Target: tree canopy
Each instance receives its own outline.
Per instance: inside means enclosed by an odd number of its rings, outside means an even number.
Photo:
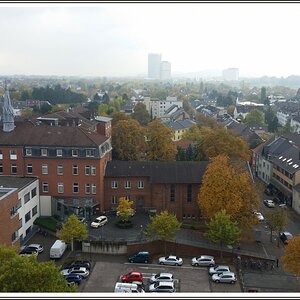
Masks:
[[[150,116],[147,110],[146,109],[146,105],[142,103],[137,103],[134,108],[134,112],[132,114],[132,118],[134,118],[136,120],[143,126],[147,125],[150,121]]]
[[[127,222],[130,217],[134,215],[135,212],[133,208],[132,209],[133,201],[128,200],[124,197],[120,197],[119,200],[119,202],[117,208],[117,215],[123,222]]]
[[[151,238],[158,238],[163,241],[171,240],[175,238],[177,232],[180,230],[181,224],[177,219],[175,214],[171,214],[166,211],[161,211],[160,214],[153,216],[150,217],[150,222],[147,226],[145,232],[145,234]],[[166,252],[166,242],[165,244],[165,254]]]
[[[143,129],[136,120],[129,119],[127,120],[121,120],[115,124],[112,133],[112,137],[113,155],[115,159],[122,160],[141,160],[144,156],[146,144],[145,143],[144,133]]]
[[[175,144],[171,140],[173,135],[172,130],[163,125],[159,120],[154,120],[148,124],[146,131],[147,141],[147,145],[146,156],[147,160],[165,161],[166,160],[176,160],[177,149]]]
[[[69,287],[66,281],[61,274],[59,269],[53,261],[42,262],[38,262],[35,256],[20,256],[14,247],[10,247],[0,246],[0,292],[77,292],[77,287]]]
[[[264,114],[260,111],[256,109],[252,109],[245,117],[244,121],[243,122],[250,125],[253,124],[265,125],[264,124]]]
[[[72,214],[62,226],[62,227],[57,234],[58,238],[68,243],[72,243],[71,244],[73,250],[73,242],[75,239],[79,240],[83,240],[87,238],[88,236],[88,230],[86,225],[81,222],[80,221],[75,214]]]
[[[219,244],[221,247],[225,245],[232,245],[239,241],[241,233],[237,222],[230,221],[230,215],[226,214],[226,210],[219,210],[214,216],[207,225],[208,230],[205,235],[212,243]],[[222,257],[222,250],[221,255]]]
[[[257,222],[252,210],[258,208],[258,193],[255,185],[252,181],[244,163],[239,162],[230,162],[228,156],[220,155],[211,160],[204,175],[198,197],[198,203],[203,216],[208,219],[213,218],[215,214],[223,209],[229,214],[232,221],[236,221],[241,228],[250,228]]]
[[[288,244],[285,247],[284,255],[279,259],[282,263],[285,270],[294,274],[297,276],[300,276],[300,250],[299,252],[300,246],[300,236],[294,236],[293,238],[289,240]]]

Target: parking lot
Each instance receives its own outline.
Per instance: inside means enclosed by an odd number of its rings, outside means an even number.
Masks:
[[[114,292],[114,287],[116,282],[120,281],[120,276],[131,271],[141,272],[143,275],[146,292],[149,285],[149,278],[154,274],[161,272],[165,272],[172,273],[174,276],[175,285],[177,292],[188,293],[196,293],[203,292],[201,293],[216,292],[241,292],[241,288],[239,280],[234,284],[213,283],[211,280],[206,267],[192,267],[190,264],[191,258],[185,258],[183,266],[162,266],[156,263],[148,264],[133,264],[125,262],[102,261],[97,261],[94,266],[90,275],[79,287],[79,292],[99,292],[110,293]],[[234,266],[229,267],[236,273]]]

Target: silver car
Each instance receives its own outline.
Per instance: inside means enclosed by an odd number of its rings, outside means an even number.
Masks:
[[[79,275],[84,278],[87,278],[89,275],[89,270],[88,270],[84,267],[72,267],[74,268],[67,269],[63,269],[61,272],[61,274],[65,277],[66,277],[71,274],[75,274]]]
[[[192,258],[191,265],[194,266],[207,266],[211,267],[215,265],[214,257],[212,256],[204,255],[200,255],[202,256],[199,256]]]
[[[232,272],[222,272],[224,273],[216,274],[212,275],[212,280],[217,283],[235,283],[237,279],[236,278],[235,274]]]
[[[159,282],[159,281],[172,282],[174,279],[173,274],[169,273],[158,273],[153,275],[152,275],[149,280],[151,284],[152,283]]]
[[[27,251],[29,249],[34,249],[32,250],[39,252],[37,253],[42,253],[43,251],[44,250],[42,245],[40,244],[31,244],[26,247]]]
[[[149,292],[167,292],[171,293],[176,291],[175,289],[174,282],[167,282],[159,281],[161,282],[156,282],[150,285],[149,288]]]
[[[230,270],[229,266],[223,265],[217,265],[219,266],[211,267],[209,269],[209,273],[210,275],[219,274],[225,272],[230,272]]]
[[[167,265],[180,266],[184,263],[183,262],[182,258],[178,257],[179,256],[170,255],[165,257],[160,257],[159,260],[159,264],[163,265]]]

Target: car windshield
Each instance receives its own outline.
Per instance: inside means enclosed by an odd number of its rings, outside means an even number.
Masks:
[[[160,277],[160,274],[157,274],[153,277],[157,278]]]
[[[155,283],[154,284],[154,288],[157,288],[159,285],[159,283],[157,282]]]

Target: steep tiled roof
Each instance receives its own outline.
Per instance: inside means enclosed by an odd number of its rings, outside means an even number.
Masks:
[[[150,177],[150,181],[154,183],[200,183],[205,172],[208,162],[204,161],[200,162],[196,161],[137,161],[109,161],[106,166],[105,177]]]
[[[165,123],[165,127],[166,125],[169,129],[170,128],[177,130],[180,130],[187,129],[191,127],[196,124],[196,123],[190,120],[191,119],[186,119],[184,120],[170,121]]]
[[[14,130],[10,132],[4,132],[0,129],[0,145],[12,145],[21,146],[25,145],[40,146],[76,146],[80,147],[89,146],[94,146],[99,145],[106,141],[108,138],[95,132],[87,131],[79,127],[63,126],[35,125],[29,122],[22,122],[20,123],[16,123],[16,126]]]

